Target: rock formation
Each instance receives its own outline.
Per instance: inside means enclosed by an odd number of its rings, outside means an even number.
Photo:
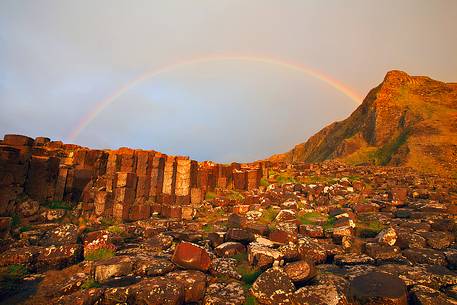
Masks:
[[[209,162],[197,162],[186,157],[168,156],[158,152],[121,148],[117,150],[95,150],[40,138],[32,139],[26,136],[6,135],[0,145],[0,303],[41,305],[188,304],[289,304],[328,305],[391,304],[405,305],[434,304],[447,305],[457,304],[457,179],[411,168],[424,169],[416,158],[423,158],[423,166],[436,166],[436,171],[453,170],[452,150],[457,140],[449,135],[455,128],[455,85],[439,83],[426,78],[410,77],[400,72],[390,72],[379,87],[372,90],[361,106],[345,121],[331,125],[280,159],[294,162],[262,162],[226,165]],[[297,160],[329,160],[312,163]],[[371,163],[411,166],[380,166]]]
[[[211,162],[198,162],[182,156],[170,156],[155,151],[137,150],[126,148],[115,150],[93,150],[40,137],[35,139],[19,135],[5,135],[4,140],[0,142],[0,215],[9,215],[15,212],[15,202],[18,197],[25,195],[44,204],[55,201],[82,202],[85,211],[99,217],[110,217],[120,221],[146,219],[154,212],[167,217],[181,217],[184,211],[191,209],[190,204],[200,203],[208,192],[213,192],[217,189],[249,190],[257,188],[264,172],[265,163],[239,164],[222,165]]]
[[[400,71],[389,71],[380,85],[371,90],[360,106],[344,121],[332,123],[308,139],[305,143],[297,145],[289,152],[271,157],[269,160],[295,162],[299,161],[312,162],[318,162],[329,159],[339,159],[353,165],[361,164],[394,165],[410,166],[420,171],[444,174],[450,176],[457,176],[457,84],[439,82],[423,76],[412,76]]]

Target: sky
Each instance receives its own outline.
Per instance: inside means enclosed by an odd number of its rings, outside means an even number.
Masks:
[[[290,149],[333,121],[345,119],[357,106],[357,102],[347,92],[364,97],[370,89],[378,85],[388,70],[399,69],[413,75],[425,75],[447,82],[457,82],[457,1],[453,0],[314,0],[162,0],[78,0],[0,0],[0,134],[17,133],[33,137],[44,136],[93,148],[111,148],[126,147],[152,149],[173,155],[189,155],[192,159],[222,162],[258,160]]]

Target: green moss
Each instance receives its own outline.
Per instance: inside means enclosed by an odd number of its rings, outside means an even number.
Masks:
[[[237,272],[241,275],[243,283],[247,285],[252,285],[258,277],[262,274],[262,270],[258,268],[250,266],[248,263],[241,263],[237,268]]]
[[[71,210],[74,208],[74,204],[73,203],[59,200],[52,200],[48,201],[43,205],[50,209],[58,209]]]
[[[377,220],[373,220],[371,221],[360,221],[356,223],[356,233],[359,237],[368,238],[374,237],[386,227],[382,224],[382,223]]]
[[[238,253],[231,257],[236,260],[238,264],[242,264],[247,262],[247,253],[245,252],[241,252],[243,253]]]
[[[27,269],[24,265],[20,264],[12,264],[14,265],[9,265],[7,268],[7,272],[10,278],[15,279],[21,279],[27,275],[28,274],[28,270]]]
[[[114,225],[115,221],[111,218],[107,217],[103,217],[100,221],[100,225],[103,227],[109,227]]]
[[[270,185],[267,179],[265,178],[261,178],[259,184],[261,185],[259,186],[268,187]]]
[[[399,149],[399,148],[407,142],[409,131],[408,129],[404,129],[398,136],[391,141],[386,144],[376,151],[373,156],[376,160],[376,164],[378,165],[382,165],[383,166],[388,164],[394,155]]]
[[[331,216],[329,216],[327,220],[322,226],[325,232],[326,231],[333,229],[336,219],[335,217]]]
[[[229,192],[230,193],[225,196],[230,200],[241,201],[242,201],[246,198],[240,193],[236,191],[233,190]]]
[[[322,220],[324,216],[321,214],[317,212],[310,212],[299,216],[296,218],[303,224],[315,224],[320,220]]]
[[[205,200],[210,200],[216,198],[216,194],[213,192],[207,191],[209,192],[206,192],[205,196]]]
[[[88,279],[81,285],[81,289],[86,289],[97,288],[101,287],[100,283],[96,281],[93,279]]]
[[[323,183],[327,183],[334,178],[319,176],[306,176],[303,180],[304,183],[309,184]]]
[[[209,233],[214,232],[214,225],[210,224],[206,224],[202,226],[202,230],[205,232]]]
[[[111,233],[118,235],[124,235],[125,233],[124,229],[116,225],[112,225],[110,226],[106,229],[106,230]]]
[[[265,224],[270,224],[276,217],[279,212],[278,210],[271,208],[273,207],[269,207],[263,211],[259,221]]]
[[[85,253],[85,260],[93,261],[105,259],[115,256],[115,251],[111,249],[101,248],[88,252],[90,253]]]
[[[20,233],[29,231],[33,228],[31,226],[27,225],[28,226],[23,226],[19,228],[19,232],[22,232]]]
[[[244,304],[245,305],[256,305],[258,304],[254,296],[251,295],[247,296]]]
[[[20,216],[18,214],[14,214],[10,217],[12,217],[11,226],[14,228],[18,227],[20,225],[21,221]]]
[[[282,172],[280,173],[273,170],[270,170],[269,175],[270,176],[274,178],[275,182],[281,185],[288,183],[301,183],[297,180],[296,180],[292,173],[286,172]]]

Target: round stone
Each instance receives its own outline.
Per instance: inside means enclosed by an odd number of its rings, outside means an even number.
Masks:
[[[349,297],[355,304],[366,305],[384,304],[385,305],[407,305],[407,292],[405,283],[399,277],[380,272],[374,271],[356,277],[350,282],[349,291]]]

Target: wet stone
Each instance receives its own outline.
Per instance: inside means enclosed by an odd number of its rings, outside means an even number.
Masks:
[[[172,261],[176,264],[182,267],[189,269],[193,269],[202,271],[206,271],[209,269],[211,262],[210,256],[205,249],[195,244],[186,242],[182,242],[177,245],[173,256]]]
[[[241,275],[237,272],[237,265],[238,263],[236,259],[228,258],[216,258],[212,260],[210,271],[211,274],[217,277],[219,276],[223,276],[236,279],[241,279]]]
[[[301,260],[303,261],[293,262],[288,264],[284,267],[284,271],[290,279],[291,281],[295,283],[299,283],[308,281],[314,277],[316,276],[316,270],[312,261],[308,260]]]
[[[166,275],[167,278],[180,284],[184,287],[184,300],[186,303],[199,302],[202,300],[205,294],[206,286],[206,275],[200,271],[190,270],[184,270],[180,271],[175,271],[171,272]]]
[[[280,269],[276,268],[271,268],[266,271],[259,276],[252,286],[251,291],[252,295],[262,304],[293,304],[293,295],[295,288],[292,282],[289,278],[285,272]]]
[[[245,304],[245,299],[244,290],[241,284],[234,281],[229,283],[221,282],[210,284],[207,288],[205,296],[203,303],[205,305],[240,305]]]
[[[425,249],[407,249],[402,252],[404,256],[412,262],[418,264],[442,265],[446,265],[447,263],[445,256],[442,252],[436,250],[423,248]]]
[[[131,304],[165,305],[176,305],[184,303],[185,296],[184,287],[178,282],[169,278],[159,277],[155,277],[142,280],[134,285],[128,287],[129,293],[133,301]]]
[[[369,273],[356,277],[350,282],[349,291],[349,299],[356,304],[374,304],[397,305],[407,305],[407,292],[405,283],[402,280],[395,276],[379,272],[369,272]]]
[[[415,285],[410,291],[409,298],[413,305],[433,305],[437,304],[442,305],[453,305],[457,304],[457,300],[448,297],[443,293],[437,290],[425,286],[419,285]]]

